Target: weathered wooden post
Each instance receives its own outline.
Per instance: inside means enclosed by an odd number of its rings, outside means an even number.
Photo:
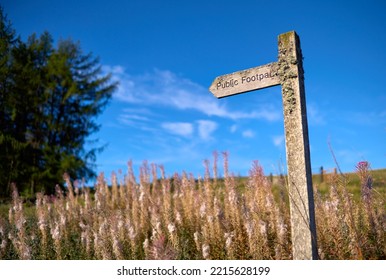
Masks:
[[[299,36],[293,31],[279,35],[279,54],[277,62],[217,77],[210,87],[210,91],[218,98],[278,85],[282,85],[282,95],[284,118],[289,195],[290,199],[291,228],[293,259],[318,259],[314,204],[310,158],[307,118],[302,60]]]

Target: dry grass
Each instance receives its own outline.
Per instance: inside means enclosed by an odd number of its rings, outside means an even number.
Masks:
[[[285,184],[274,194],[271,184],[264,175],[261,167],[255,162],[247,180],[240,181],[228,172],[228,156],[223,154],[223,168],[224,178],[217,178],[217,154],[214,153],[213,170],[207,160],[205,177],[197,179],[185,173],[167,178],[162,166],[143,164],[138,181],[134,176],[131,162],[124,180],[120,182],[114,175],[110,188],[101,174],[94,190],[72,186],[70,179],[65,176],[67,190],[65,195],[58,188],[55,198],[38,194],[32,213],[26,215],[24,206],[15,188],[8,218],[0,218],[0,259],[292,259],[288,201]],[[347,183],[342,176],[331,176],[327,194],[321,195],[315,189],[315,201],[319,254],[322,259],[386,259],[385,234],[385,198],[374,192],[368,166],[358,166],[358,175],[362,183],[362,198],[358,203],[347,190]]]

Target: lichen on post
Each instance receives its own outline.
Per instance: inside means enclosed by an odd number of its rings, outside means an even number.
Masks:
[[[288,184],[290,200],[291,224],[293,259],[318,259],[317,249],[315,215],[309,145],[307,117],[302,60],[302,56],[299,37],[294,31],[279,35],[279,52],[278,63],[279,67],[278,74],[282,88],[282,92],[285,132],[286,144],[286,152],[288,176]]]

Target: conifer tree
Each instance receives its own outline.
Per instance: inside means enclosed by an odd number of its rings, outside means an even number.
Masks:
[[[111,80],[110,75],[102,72],[99,60],[92,55],[83,53],[79,43],[68,40],[60,40],[55,49],[52,37],[47,31],[38,37],[34,34],[30,36],[26,43],[16,39],[14,31],[1,10],[1,31],[0,45],[2,56],[0,56],[0,87],[1,92],[0,103],[0,158],[1,162],[0,181],[0,189],[3,195],[9,192],[10,183],[15,182],[19,189],[23,189],[30,194],[43,190],[47,193],[52,193],[57,185],[63,182],[63,174],[67,173],[73,178],[83,178],[88,179],[94,176],[93,166],[98,148],[86,150],[85,145],[91,135],[100,129],[96,119],[108,102],[116,86]]]
[[[25,146],[22,142],[16,140],[12,132],[12,124],[11,117],[12,105],[9,103],[13,85],[13,79],[11,71],[12,57],[11,53],[14,48],[16,48],[20,40],[16,37],[16,33],[6,16],[1,6],[0,7],[0,165],[0,196],[10,193],[10,187],[11,179],[19,175],[16,169],[17,164],[16,159],[13,155],[21,153]]]

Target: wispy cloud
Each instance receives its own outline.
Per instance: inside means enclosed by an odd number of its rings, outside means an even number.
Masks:
[[[257,124],[256,120],[261,120],[261,124],[275,122],[282,119],[281,107],[275,107],[274,103],[259,101],[252,104],[239,103],[237,99],[220,101],[213,97],[207,88],[197,83],[168,71],[155,70],[139,75],[133,75],[127,72],[123,67],[116,66],[114,67],[105,67],[106,72],[110,72],[115,80],[119,82],[119,89],[114,93],[113,102],[114,110],[111,117],[118,121],[120,136],[118,140],[125,145],[126,154],[119,153],[116,157],[124,157],[139,161],[144,158],[160,164],[171,163],[181,166],[186,166],[195,162],[199,164],[201,160],[208,157],[213,150],[221,149],[237,153],[244,142],[256,137],[258,131],[251,129]],[[240,156],[239,162],[246,162],[251,159]],[[222,139],[221,143],[215,139]]]
[[[216,122],[208,120],[198,120],[194,123],[184,122],[165,122],[161,124],[161,128],[165,130],[167,133],[188,138],[196,135],[195,133],[196,129],[198,134],[198,139],[206,141],[212,139],[212,133],[217,129],[218,125]]]
[[[284,135],[276,135],[278,136],[274,136],[272,137],[273,143],[276,147],[282,147],[283,144],[285,139]]]
[[[380,123],[384,125],[386,124],[386,112],[385,110],[381,111],[377,111],[376,109],[373,111],[350,111],[346,112],[346,116],[345,117],[347,120],[349,122],[357,125],[370,126],[378,125]]]
[[[208,89],[188,79],[179,76],[169,71],[154,70],[153,72],[140,75],[129,75],[122,66],[104,66],[105,71],[112,73],[113,79],[119,82],[118,90],[114,93],[114,98],[122,102],[137,104],[141,104],[141,106],[146,106],[161,105],[181,110],[193,110],[198,111],[208,116],[213,116],[235,120],[244,119],[262,119],[270,122],[280,120],[281,116],[281,111],[266,105],[260,105],[260,107],[252,111],[242,111],[232,110],[223,104],[221,105],[208,91]]]
[[[174,134],[179,136],[188,137],[192,135],[194,129],[192,124],[191,123],[183,122],[166,122],[161,124],[161,127],[169,132],[169,133]]]
[[[256,135],[255,134],[252,130],[248,129],[249,130],[246,130],[242,132],[242,136],[245,138],[252,138]]]
[[[323,113],[320,110],[316,104],[308,104],[307,110],[308,118],[310,125],[322,125],[326,124],[325,118]]]
[[[199,135],[202,140],[209,140],[213,137],[211,137],[212,133],[216,130],[218,126],[216,122],[207,120],[201,120],[197,121],[198,125],[198,131]]]
[[[354,168],[355,165],[360,161],[366,160],[365,154],[367,152],[359,151],[352,149],[342,148],[344,149],[339,149],[336,151],[336,155],[338,162],[342,162],[346,164],[352,164],[350,165]]]
[[[230,130],[231,133],[235,133],[236,132],[238,128],[236,124],[235,124],[231,126],[229,130]]]
[[[149,118],[142,115],[132,114],[128,114],[124,113],[120,115],[119,119],[122,123],[127,124],[132,124],[139,121],[148,121],[149,119]]]

